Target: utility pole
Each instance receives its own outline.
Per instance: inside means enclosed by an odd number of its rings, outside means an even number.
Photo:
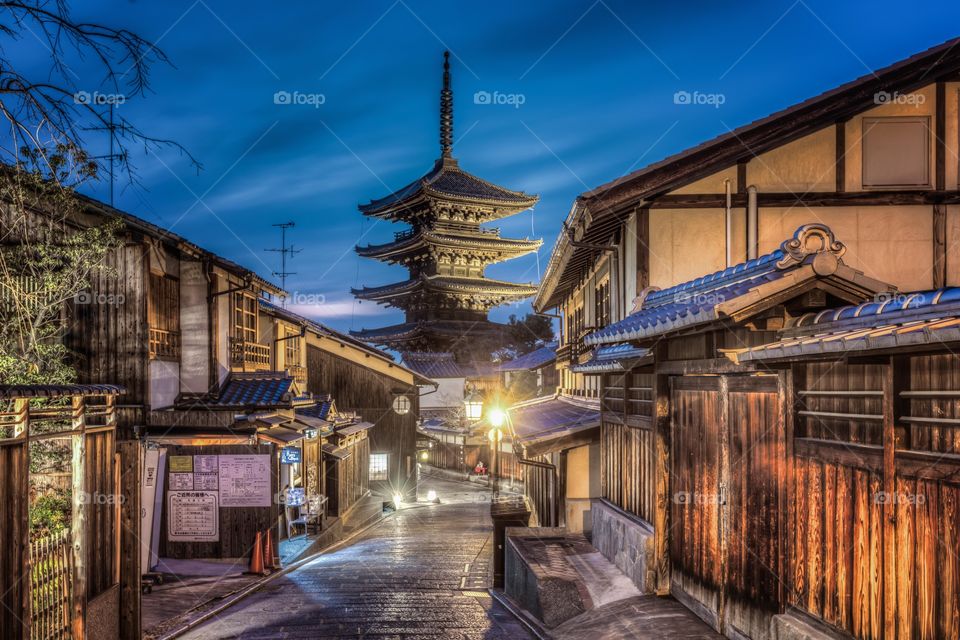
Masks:
[[[301,251],[294,248],[292,244],[288,246],[286,243],[286,229],[295,227],[295,223],[291,221],[284,223],[276,223],[271,226],[281,228],[281,248],[269,248],[264,251],[280,253],[281,257],[281,267],[279,272],[272,272],[272,276],[280,278],[282,290],[286,291],[286,278],[290,275],[296,275],[296,272],[289,272],[286,270],[287,256],[289,255],[291,259],[297,253]],[[280,304],[285,307],[286,303],[285,297]]]

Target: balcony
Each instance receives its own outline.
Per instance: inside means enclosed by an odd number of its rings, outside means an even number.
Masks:
[[[243,371],[262,371],[271,369],[271,364],[270,349],[268,345],[261,344],[236,338],[230,338],[230,345],[231,367]]]
[[[151,358],[168,359],[179,359],[181,350],[180,333],[158,329],[150,328],[148,337],[149,347],[149,354]]]

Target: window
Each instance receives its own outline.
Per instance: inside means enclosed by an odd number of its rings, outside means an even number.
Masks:
[[[148,312],[149,340],[149,355],[153,358],[180,358],[180,314],[179,283],[177,279],[168,276],[151,273],[149,279]]]
[[[602,282],[596,289],[595,296],[595,326],[599,328],[604,327],[610,323],[610,285],[609,280]]]
[[[884,117],[884,118],[863,118],[862,155],[862,182],[864,188],[882,188],[930,186],[930,117]]]
[[[255,297],[245,292],[233,292],[233,316],[232,337],[240,341],[257,343],[257,325],[258,305]]]
[[[292,333],[287,333],[288,338],[285,342],[285,366],[290,367],[301,366],[301,356],[300,333],[301,332],[297,331]]]
[[[370,472],[369,481],[384,481],[388,480],[388,454],[384,453],[372,453],[370,456]]]

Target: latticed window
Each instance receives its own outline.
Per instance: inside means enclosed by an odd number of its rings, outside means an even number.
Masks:
[[[384,453],[370,453],[370,472],[369,481],[384,481],[388,480],[388,454]]]
[[[232,337],[245,342],[257,342],[257,325],[258,309],[257,298],[245,292],[233,292],[233,318]]]
[[[180,293],[179,280],[165,275],[150,273],[150,278],[148,302],[149,348],[151,358],[180,358]]]
[[[608,280],[602,283],[596,288],[595,297],[595,326],[599,328],[608,325],[610,321],[610,285]]]
[[[295,332],[293,333],[287,333],[287,336],[297,336],[295,337],[290,337],[285,342],[285,363],[287,367],[297,366],[301,366],[301,349],[299,332]]]

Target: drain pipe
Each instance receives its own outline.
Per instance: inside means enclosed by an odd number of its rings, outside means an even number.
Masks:
[[[730,267],[733,263],[732,258],[732,200],[731,181],[729,178],[724,180],[725,190],[725,253],[726,267]]]
[[[752,260],[758,258],[758,191],[756,186],[750,185],[747,190],[747,259]]]

